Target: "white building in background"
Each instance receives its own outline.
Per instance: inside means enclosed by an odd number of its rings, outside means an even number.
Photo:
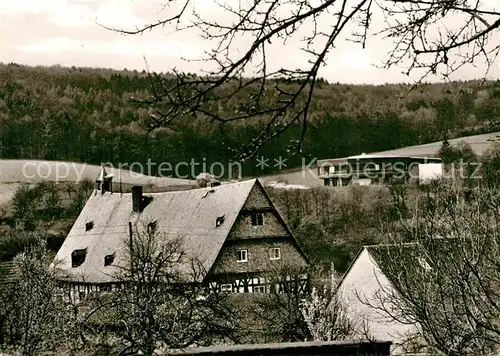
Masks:
[[[429,163],[425,164],[419,164],[419,183],[422,184],[428,183],[429,181],[442,178],[443,176],[443,164],[441,163]]]
[[[323,180],[325,186],[371,185],[383,185],[395,183],[412,184],[419,184],[428,181],[431,177],[438,178],[442,176],[443,166],[440,158],[430,157],[397,156],[393,155],[373,154],[363,154],[360,155],[337,159],[333,159],[317,160],[317,167],[318,177]]]

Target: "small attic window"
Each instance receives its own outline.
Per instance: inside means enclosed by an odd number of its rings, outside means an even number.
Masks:
[[[262,226],[263,224],[263,214],[261,213],[256,213],[251,215],[252,225],[253,226]]]
[[[74,250],[71,255],[72,261],[72,268],[78,267],[83,264],[84,260],[85,261],[87,250],[87,248],[83,249]]]
[[[147,224],[147,230],[148,234],[154,234],[156,232],[157,228],[157,222],[156,220],[151,222]]]
[[[216,218],[216,227],[219,227],[224,223],[225,219],[225,215],[223,215],[221,216]]]
[[[92,221],[88,222],[85,225],[85,231],[87,231],[91,230],[94,226],[94,222]]]
[[[104,266],[109,266],[113,263],[115,256],[114,252],[113,254],[107,255],[105,256],[104,261]]]
[[[418,257],[418,261],[422,268],[426,271],[428,271],[432,270],[432,268],[429,264],[426,259],[422,257]]]
[[[244,249],[246,250],[237,250],[237,262],[248,262],[248,250]]]

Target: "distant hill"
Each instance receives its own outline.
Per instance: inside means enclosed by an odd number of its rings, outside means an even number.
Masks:
[[[189,175],[191,179],[213,164],[226,166],[234,159],[236,151],[254,140],[265,126],[266,117],[223,124],[202,116],[179,116],[167,126],[158,128],[148,135],[146,129],[155,123],[150,115],[169,110],[160,103],[154,108],[131,99],[145,97],[152,93],[151,81],[146,72],[83,68],[47,67],[31,67],[14,64],[0,64],[0,157],[4,159],[27,159],[57,161],[82,162],[98,165],[102,162],[125,163],[167,162],[173,166],[194,161],[198,164],[194,173],[185,165],[178,167],[176,177]],[[458,137],[487,133],[496,130],[495,123],[500,122],[500,81],[480,81],[422,84],[411,90],[409,84],[365,85],[335,84],[320,80],[312,97],[303,153],[312,158],[344,157],[369,152],[380,152]],[[301,137],[301,127],[297,122],[257,153],[272,161],[280,157],[286,158],[287,168],[301,165],[302,157],[290,150],[290,144]],[[249,90],[225,105],[219,105],[220,115],[230,117],[247,103],[254,89],[250,85]],[[255,157],[242,165],[243,176],[259,176],[280,171],[271,163],[263,168],[256,165]],[[283,84],[292,90],[300,84],[286,80]],[[162,74],[166,86],[173,82],[172,75]],[[272,105],[273,95],[266,95],[264,105]],[[232,89],[229,84],[221,89],[221,94]],[[154,167],[151,175],[158,174]]]

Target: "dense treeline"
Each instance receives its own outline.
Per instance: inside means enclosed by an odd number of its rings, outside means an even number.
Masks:
[[[146,130],[151,121],[151,110],[146,106],[138,104],[130,99],[145,97],[151,90],[151,82],[146,72],[54,67],[28,67],[10,64],[0,66],[0,154],[2,158],[22,158],[77,161],[98,164],[102,162],[147,162],[148,158],[155,162],[167,161],[174,164],[191,160],[228,163],[234,155],[232,149],[254,138],[264,121],[240,122],[223,125],[201,118],[180,118],[168,127],[158,129],[148,135]],[[311,121],[305,143],[306,154],[316,158],[337,157],[366,152],[378,151],[465,135],[489,131],[500,116],[500,81],[481,84],[477,82],[458,82],[447,84],[424,84],[400,98],[411,88],[407,85],[362,86],[320,83],[311,106]],[[301,159],[287,152],[288,143],[296,137],[300,127],[294,127],[263,149],[262,155],[269,157],[286,156],[288,167],[300,165]],[[252,161],[245,164],[244,171],[247,175],[256,175],[274,170],[272,165],[264,172]],[[235,102],[234,107],[225,107],[220,110],[229,112],[244,104]]]

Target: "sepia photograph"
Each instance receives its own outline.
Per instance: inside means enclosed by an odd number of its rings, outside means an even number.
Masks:
[[[132,356],[248,356],[384,356],[500,356],[500,0],[0,0],[0,356]]]

